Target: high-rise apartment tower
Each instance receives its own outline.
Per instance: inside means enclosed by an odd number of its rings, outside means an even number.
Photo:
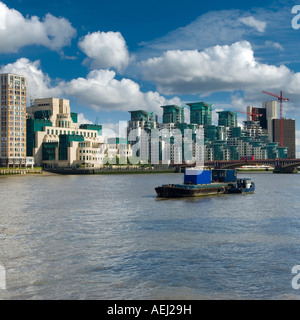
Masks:
[[[0,147],[0,167],[17,167],[26,165],[26,79],[24,76],[7,73],[5,74],[0,74],[0,80],[1,94],[0,98],[1,108],[0,135],[1,140]]]

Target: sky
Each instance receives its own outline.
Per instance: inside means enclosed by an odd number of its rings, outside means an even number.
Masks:
[[[261,107],[262,103],[274,99],[261,91],[268,91],[278,95],[282,92],[291,101],[283,103],[283,117],[296,119],[297,157],[300,157],[300,1],[288,0],[253,1],[147,0],[120,0],[102,1],[56,0],[48,1],[26,0],[0,0],[0,73],[17,73],[27,76],[27,88],[28,106],[31,99],[53,97],[69,99],[72,112],[78,112],[80,123],[98,123],[115,130],[119,121],[127,121],[131,118],[128,111],[141,109],[157,114],[161,120],[163,105],[175,104],[183,107],[186,103],[202,101],[213,104],[213,122],[217,123],[217,111],[226,110],[239,111],[239,124],[246,120],[246,106]],[[186,119],[188,123],[188,108],[186,108]]]

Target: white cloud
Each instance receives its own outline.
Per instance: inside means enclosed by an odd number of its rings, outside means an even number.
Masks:
[[[248,16],[250,17],[244,17],[239,19],[240,21],[246,25],[254,28],[259,32],[263,33],[265,31],[267,23],[263,21],[261,21],[252,16]]]
[[[265,36],[267,30],[269,37],[271,32],[277,32],[279,29],[282,34],[282,25],[290,16],[290,10],[285,9],[278,11],[269,10],[260,8],[252,11],[236,10],[238,9],[211,11],[203,14],[189,24],[172,31],[164,36],[148,42],[143,42],[140,44],[142,48],[138,54],[142,57],[146,58],[168,50],[190,50],[194,49],[201,50],[216,45],[222,45],[231,44],[238,41],[246,40],[258,44],[261,37]]]
[[[82,105],[88,106],[96,110],[112,111],[116,110],[121,111],[125,111],[139,109],[143,109],[151,111],[159,110],[159,106],[168,103],[179,103],[179,98],[168,100],[156,92],[149,91],[145,93],[141,91],[139,85],[130,79],[124,78],[120,80],[115,79],[116,74],[114,71],[106,70],[93,70],[88,74],[86,78],[80,78],[74,79],[69,82],[65,82],[60,84],[66,95],[76,98]]]
[[[85,118],[84,114],[82,113],[78,113],[78,123],[79,125],[84,124],[93,124],[93,122]]]
[[[119,123],[106,123],[102,124],[102,133],[103,137],[108,138],[108,137],[111,138],[120,136],[119,133]]]
[[[279,43],[278,42],[270,41],[269,40],[265,42],[265,46],[268,47],[277,49],[281,51],[285,51],[284,50],[283,46]]]
[[[139,85],[131,79],[124,78],[120,80],[115,79],[116,74],[114,71],[106,70],[93,70],[85,78],[81,77],[70,81],[54,81],[46,74],[41,69],[40,61],[36,61],[32,62],[26,58],[21,58],[14,63],[0,67],[0,73],[12,73],[24,75],[27,79],[27,93],[28,101],[30,97],[41,98],[54,97],[75,99],[82,105],[98,111],[126,111],[139,109],[143,109],[147,111],[156,111],[161,113],[160,105],[171,104],[181,104],[180,98],[175,97],[172,99],[167,99],[156,92],[150,91],[146,92],[142,92]]]
[[[0,67],[0,73],[11,73],[18,74],[26,76],[27,82],[27,96],[28,100],[35,97],[38,98],[44,98],[54,96],[59,96],[62,90],[58,87],[51,87],[51,81],[50,77],[41,70],[40,61],[38,60],[32,62],[26,58],[19,58],[16,62]]]
[[[1,18],[6,22],[2,22],[4,25],[0,34],[0,53],[6,53],[17,52],[22,47],[30,45],[41,45],[53,50],[60,51],[62,47],[69,45],[71,41],[76,35],[76,31],[68,20],[62,17],[58,18],[48,13],[40,22],[40,18],[36,16],[28,17],[24,18],[21,13],[14,9],[10,9],[2,2],[0,2],[0,6]]]
[[[290,92],[297,94],[300,83],[300,73],[295,74],[289,69],[282,65],[278,67],[277,66],[264,64],[255,59],[253,50],[249,42],[245,41],[241,41],[231,45],[217,46],[211,47],[202,51],[194,50],[172,50],[165,52],[160,57],[143,60],[140,65],[143,71],[145,79],[152,81],[157,85],[158,91],[167,94],[198,94],[205,95],[220,91],[232,92],[236,90],[244,90],[250,92],[254,92],[270,89],[281,89],[285,88]]]
[[[115,68],[119,71],[121,71],[128,66],[130,59],[129,53],[124,39],[120,32],[101,32],[99,31],[86,35],[78,44],[80,48],[88,57],[83,63],[90,65],[91,68],[99,69],[106,68]]]
[[[220,10],[218,11],[212,11],[199,16],[197,19],[186,26],[182,27],[170,32],[161,38],[155,39],[149,42],[144,42],[139,44],[145,48],[145,55],[150,52],[155,54],[152,52],[181,49],[179,50],[196,49],[203,49],[216,44],[228,44],[240,40],[248,31],[244,24],[239,19],[243,13],[239,10]]]

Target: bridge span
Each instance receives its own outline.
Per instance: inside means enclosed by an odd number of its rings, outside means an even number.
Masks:
[[[248,165],[249,166],[262,165],[269,166],[275,169],[272,171],[275,173],[298,173],[297,167],[300,167],[300,159],[260,159],[254,160],[246,159],[240,160],[222,160],[208,161],[204,162],[204,165],[213,169],[233,169]],[[185,164],[180,167],[192,167],[193,165]]]

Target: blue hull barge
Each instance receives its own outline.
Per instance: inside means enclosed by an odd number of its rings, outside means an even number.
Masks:
[[[170,198],[191,197],[195,197],[233,193],[243,193],[251,190],[253,192],[255,188],[254,184],[249,183],[249,179],[237,179],[237,170],[227,169],[205,170],[194,168],[196,169],[186,169],[185,171],[183,184],[166,184],[155,188],[158,198]]]

